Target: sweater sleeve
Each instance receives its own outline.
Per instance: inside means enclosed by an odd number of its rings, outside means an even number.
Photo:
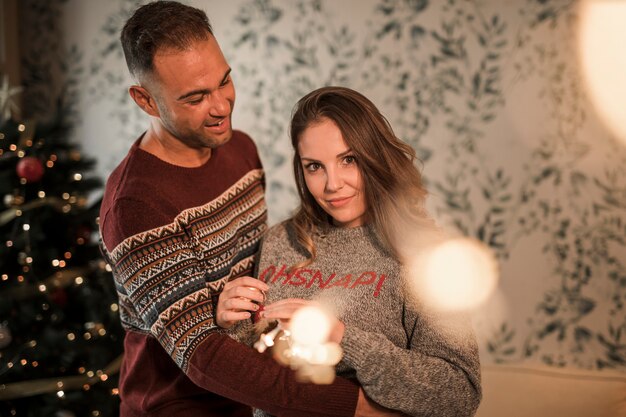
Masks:
[[[176,223],[130,236],[128,231],[136,228],[136,224],[126,225],[112,221],[117,218],[138,219],[146,215],[146,206],[127,201],[125,205],[117,205],[103,226],[103,238],[107,248],[112,248],[109,242],[129,236],[112,250],[111,259],[125,327],[154,337],[193,383],[204,389],[254,407],[262,408],[278,416],[353,416],[358,398],[358,387],[354,382],[339,378],[331,385],[323,386],[299,383],[294,372],[273,360],[234,340],[220,330],[214,322],[212,295],[217,291],[207,284],[202,256],[187,243],[188,238],[184,230],[178,230]]]
[[[401,411],[412,416],[473,416],[481,400],[480,374],[478,350],[470,323],[466,320],[457,316],[439,314],[421,309],[410,308],[404,303],[403,323],[409,341],[406,348],[396,346],[382,334],[369,332],[353,326],[346,328],[342,344],[345,363],[356,371],[357,378],[368,396],[381,405]]]
[[[241,344],[222,334],[215,333],[207,338],[205,342],[197,349],[191,360],[187,374],[194,383],[210,391],[242,403],[265,410],[276,416],[299,417],[304,415],[313,417],[354,416],[358,395],[358,387],[354,382],[338,377],[332,385],[318,385],[297,382],[293,371],[278,364],[271,356],[260,354],[253,349]]]

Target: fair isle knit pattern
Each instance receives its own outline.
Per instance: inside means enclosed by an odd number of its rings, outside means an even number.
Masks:
[[[264,200],[263,173],[260,168],[249,172],[217,198],[202,206],[186,209],[177,216],[172,223],[130,236],[115,247],[109,254],[116,281],[122,322],[127,329],[155,336],[180,367],[185,371],[189,360],[196,348],[209,334],[207,328],[217,328],[213,315],[213,296],[219,293],[226,282],[231,278],[252,274],[253,259],[266,226],[266,208]]]

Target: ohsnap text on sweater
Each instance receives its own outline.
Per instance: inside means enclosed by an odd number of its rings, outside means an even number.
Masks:
[[[281,285],[303,286],[310,289],[316,282],[319,288],[323,289],[335,287],[343,287],[347,289],[353,289],[359,286],[373,286],[373,296],[378,297],[386,277],[383,273],[379,275],[375,272],[371,271],[366,271],[359,274],[348,274],[343,277],[333,273],[325,277],[320,270],[315,270],[303,268],[292,270],[286,265],[282,265],[279,270],[276,265],[270,265],[258,275],[260,280],[267,283],[275,283],[282,279]]]

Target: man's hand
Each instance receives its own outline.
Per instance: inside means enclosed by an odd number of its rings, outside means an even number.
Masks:
[[[400,411],[388,409],[377,404],[371,400],[365,395],[364,391],[360,387],[357,405],[355,412],[355,417],[409,417]]]
[[[255,278],[249,277],[241,277],[225,284],[218,300],[216,315],[216,323],[223,328],[230,328],[238,321],[244,320],[251,317],[251,311],[256,311],[260,307],[255,302],[262,304],[265,300],[265,293],[269,288],[265,283]]]

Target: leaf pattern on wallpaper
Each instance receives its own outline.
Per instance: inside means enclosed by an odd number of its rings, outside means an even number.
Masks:
[[[287,218],[297,201],[291,170],[291,147],[288,136],[289,117],[296,101],[314,88],[335,83],[357,89],[372,99],[388,118],[396,134],[415,148],[424,165],[424,178],[431,193],[430,209],[441,223],[490,245],[502,268],[502,295],[513,311],[490,311],[490,323],[480,334],[484,362],[540,361],[551,366],[626,369],[626,149],[606,133],[593,113],[576,62],[575,37],[578,0],[524,0],[516,2],[465,0],[355,0],[347,3],[328,0],[235,0],[220,5],[229,17],[219,40],[231,66],[237,88],[236,123],[255,138],[267,172],[267,196],[271,219]],[[118,39],[124,20],[142,0],[117,0],[107,3],[107,13],[88,23],[98,29],[97,36],[69,46],[58,42],[60,17],[78,0],[26,1],[30,25],[40,29],[27,34],[52,46],[45,50],[36,48],[24,60],[26,80],[32,88],[28,107],[41,112],[65,89],[72,120],[79,125],[92,106],[106,104],[110,153],[105,156],[109,168],[125,154],[130,141],[145,127],[145,119],[125,92],[129,80]],[[206,9],[210,17],[214,3],[207,0],[191,0],[187,3]]]
[[[612,336],[601,329],[588,329],[589,317],[599,309],[597,287],[610,285],[606,278],[626,275],[626,264],[624,260],[624,232],[605,226],[612,219],[623,223],[626,206],[598,205],[606,191],[600,185],[604,179],[590,176],[581,168],[591,156],[591,150],[598,140],[583,134],[587,117],[583,82],[568,54],[574,55],[573,45],[567,38],[571,39],[572,25],[567,24],[574,19],[576,10],[570,7],[561,7],[558,15],[555,8],[539,16],[550,15],[545,20],[550,30],[559,29],[566,39],[555,39],[552,44],[545,35],[539,44],[533,45],[535,73],[544,80],[544,87],[539,93],[552,121],[535,149],[525,170],[527,178],[516,201],[516,220],[520,227],[509,244],[512,248],[518,239],[539,233],[544,243],[543,252],[551,266],[552,285],[537,306],[537,315],[533,318],[530,333],[525,343],[527,356],[536,354],[547,364],[560,366],[573,365],[584,367],[622,367],[626,362],[626,350],[617,350],[604,343]],[[608,317],[608,325],[623,328],[626,324],[623,303],[626,293],[626,286],[614,286],[614,302]],[[546,339],[551,339],[566,347],[560,352],[541,351]],[[622,169],[622,176],[613,175],[615,192],[621,187],[616,184],[618,177],[623,190],[626,184]],[[618,153],[602,156],[611,167],[618,157]],[[538,18],[532,27],[536,28],[542,23]]]
[[[487,352],[489,353],[496,363],[503,363],[512,359],[517,352],[517,348],[514,343],[515,331],[509,327],[507,323],[502,323],[502,325],[496,330],[492,336],[486,343]]]
[[[464,234],[474,236],[490,245],[500,257],[506,259],[510,250],[504,238],[509,214],[513,207],[511,175],[489,161],[482,151],[486,126],[495,119],[505,102],[502,84],[502,67],[508,51],[507,24],[496,14],[487,15],[473,2],[459,2],[449,1],[436,13],[437,19],[425,20],[424,25],[417,25],[418,15],[407,18],[412,29],[405,31],[414,34],[415,40],[408,45],[405,55],[413,61],[403,75],[403,79],[412,78],[410,93],[415,99],[416,119],[425,119],[425,126],[441,125],[448,129],[447,152],[439,147],[436,152],[442,153],[449,164],[444,175],[429,181],[431,192],[441,197],[446,205],[436,207],[438,219],[446,219]],[[385,2],[383,13],[391,21],[382,26],[397,38],[402,36],[399,21],[411,13],[407,2]],[[510,344],[515,331],[503,324],[502,331],[493,339],[487,341],[487,351],[498,362],[511,357],[516,351],[514,346],[503,347],[502,338]],[[403,90],[394,92],[402,97]],[[426,171],[426,180],[431,179]],[[393,16],[397,8],[398,17]]]
[[[586,121],[585,100],[571,60],[560,48],[569,42],[563,26],[574,19],[574,2],[527,1],[519,11],[521,25],[512,28],[496,10],[472,1],[423,2],[392,0],[378,2],[372,10],[366,35],[356,34],[329,13],[327,2],[301,1],[291,9],[279,1],[246,1],[237,20],[246,28],[233,46],[247,46],[281,63],[275,68],[260,68],[253,64],[240,66],[242,77],[256,79],[253,104],[254,114],[266,123],[261,127],[262,154],[270,163],[269,172],[284,165],[290,154],[276,151],[284,148],[286,115],[297,98],[314,87],[337,82],[383,98],[384,110],[399,136],[411,143],[426,162],[435,150],[448,165],[444,175],[433,179],[425,172],[429,188],[445,202],[436,208],[437,217],[490,245],[502,262],[507,262],[519,242],[539,234],[544,242],[543,252],[549,269],[544,277],[553,283],[537,306],[537,315],[529,319],[528,334],[521,335],[509,323],[486,344],[495,361],[535,357],[553,366],[619,366],[616,333],[586,326],[586,319],[596,311],[596,294],[588,292],[591,275],[616,277],[624,275],[624,264],[614,250],[624,250],[612,228],[597,228],[590,224],[606,220],[586,207],[585,196],[598,192],[587,188],[601,183],[576,166],[590,153],[589,139],[580,132]],[[545,136],[538,139],[529,155],[521,155],[519,173],[488,158],[488,148],[496,138],[488,126],[498,118],[507,104],[505,89],[512,84],[522,84],[530,79],[538,79],[545,85],[537,99],[546,103],[550,118]],[[271,182],[270,191],[279,191],[269,205],[278,204],[294,188],[282,175]],[[575,247],[576,243],[604,241],[608,239],[618,244],[610,251]],[[623,328],[623,307],[615,301],[611,324]],[[448,131],[435,146],[432,141],[433,127]],[[544,41],[536,42],[537,30],[557,34]],[[293,31],[283,31],[284,20],[295,20]],[[548,339],[569,347],[561,354]],[[514,333],[518,335],[519,349],[512,345]],[[329,55],[334,65],[320,66]],[[609,193],[602,201],[620,201]],[[613,207],[608,215],[621,217]],[[606,347],[598,358],[597,346]]]
[[[447,129],[445,157],[451,168],[444,177],[432,180],[426,170],[425,177],[432,192],[442,197],[447,205],[437,208],[437,215],[448,217],[449,221],[465,234],[475,236],[493,245],[500,245],[497,239],[502,223],[497,217],[504,211],[500,204],[507,201],[506,190],[497,190],[503,172],[498,168],[491,172],[479,145],[485,134],[485,126],[495,118],[498,111],[504,104],[501,82],[501,69],[504,49],[508,42],[505,35],[506,25],[497,15],[485,16],[474,2],[449,2],[434,4],[436,20],[425,14],[425,7],[413,7],[413,2],[387,1],[379,9],[384,18],[381,23],[384,30],[378,32],[397,39],[410,38],[404,49],[390,48],[396,54],[391,58],[386,52],[382,56],[383,61],[400,62],[398,71],[387,71],[389,84],[393,78],[402,80],[402,86],[389,96],[397,105],[397,113],[405,116],[406,120],[395,120],[394,126],[400,126],[406,132],[415,132],[415,120],[425,127],[415,135],[408,134],[401,136],[419,150],[423,160],[430,159],[431,150],[420,144],[431,134],[430,126],[442,126]],[[483,214],[474,203],[477,183],[482,185],[482,194],[489,200],[494,199],[492,206]]]
[[[90,47],[94,52],[89,62],[89,76],[85,81],[85,105],[95,105],[102,102],[106,102],[109,109],[106,117],[117,125],[115,135],[124,140],[111,142],[116,146],[117,152],[113,152],[107,160],[100,161],[106,168],[108,172],[115,168],[120,159],[118,154],[125,154],[131,142],[142,132],[146,129],[146,116],[142,111],[132,100],[127,92],[128,84],[132,82],[126,66],[120,41],[120,33],[126,21],[137,7],[148,1],[140,0],[118,0],[114,12],[103,18],[99,25],[98,36],[91,41]]]

